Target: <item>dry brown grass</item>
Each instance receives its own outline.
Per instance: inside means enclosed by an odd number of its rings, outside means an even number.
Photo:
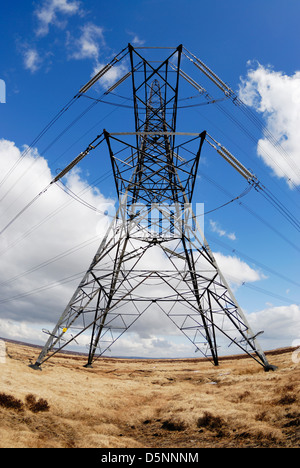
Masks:
[[[7,362],[0,365],[0,448],[81,448],[194,448],[223,447],[300,447],[300,395],[299,386],[300,366],[292,362],[290,350],[269,357],[271,362],[280,368],[275,372],[265,373],[261,367],[251,359],[230,359],[222,361],[218,368],[200,360],[176,360],[172,361],[104,359],[98,360],[92,369],[83,368],[84,357],[68,355],[58,355],[44,365],[41,373],[28,367],[30,359],[35,360],[39,350],[14,343],[7,343]]]

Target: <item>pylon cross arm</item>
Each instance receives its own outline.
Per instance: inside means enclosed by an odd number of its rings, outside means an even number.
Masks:
[[[219,347],[222,340],[235,344],[238,348],[252,357],[267,370],[270,366],[228,284],[219,268],[191,206],[200,157],[207,132],[177,132],[177,111],[182,45],[157,64],[146,59],[132,45],[128,49],[131,69],[124,80],[119,80],[115,85],[120,86],[130,78],[132,82],[132,97],[134,105],[134,132],[109,132],[105,130],[65,170],[69,170],[105,140],[112,165],[119,204],[116,215],[102,240],[89,268],[57,323],[36,363],[37,367],[75,340],[81,340],[88,348],[88,367],[101,356],[143,315],[151,311],[153,317],[163,312],[193,344],[199,350],[217,366],[219,362]],[[108,65],[80,91],[85,92],[109,70]],[[247,175],[246,170],[223,149],[223,154]],[[221,85],[218,77],[213,76],[214,81]],[[57,175],[57,180],[67,172]],[[206,73],[210,72],[201,64]]]

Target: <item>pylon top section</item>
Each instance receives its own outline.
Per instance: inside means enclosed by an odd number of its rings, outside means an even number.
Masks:
[[[136,132],[140,132],[146,130],[150,131],[146,124],[153,117],[160,122],[162,115],[164,120],[164,131],[172,132],[176,132],[176,124],[180,65],[182,52],[182,45],[178,46],[166,59],[160,62],[150,61],[141,56],[138,50],[134,48],[129,44],[129,48],[133,88],[133,92]],[[172,136],[172,146],[174,150],[174,136]]]
[[[133,95],[135,127],[135,132],[119,134],[104,133],[108,146],[115,178],[117,192],[120,199],[125,193],[129,204],[136,203],[150,204],[157,203],[186,203],[191,201],[195,183],[201,148],[205,137],[205,132],[196,135],[192,140],[199,140],[196,152],[191,151],[188,160],[179,156],[179,149],[183,144],[188,146],[188,140],[175,144],[176,127],[180,64],[182,51],[182,44],[178,47],[163,61],[148,61],[135,49],[129,44],[130,59]],[[134,136],[134,141],[129,139]]]
[[[126,56],[130,58],[130,70],[108,89],[105,94],[115,95],[114,90],[125,81],[127,87],[131,78],[135,127],[133,132],[111,133],[105,130],[50,183],[57,182],[89,153],[106,140],[112,164],[117,189],[121,203],[87,271],[48,339],[34,366],[38,367],[46,360],[80,335],[90,330],[88,367],[92,364],[98,352],[100,356],[149,309],[162,311],[189,339],[205,356],[210,358],[218,365],[217,335],[221,334],[253,357],[268,370],[271,368],[248,323],[217,263],[191,207],[182,209],[182,204],[191,203],[202,145],[205,140],[250,183],[256,183],[253,175],[232,154],[206,133],[179,133],[176,129],[179,81],[182,77],[210,103],[215,103],[206,90],[183,71],[180,66],[182,54],[204,74],[226,97],[235,101],[236,97],[230,88],[201,61],[181,46],[174,48],[167,58],[159,61],[148,60],[140,54],[140,49],[130,45],[122,51],[80,90],[79,95],[84,94],[106,73]],[[66,337],[69,332],[76,333],[67,341]],[[143,209],[136,209],[136,204],[143,204]],[[166,209],[166,205],[173,205],[176,209]]]
[[[60,173],[50,183],[56,183],[93,150],[100,146],[105,139],[109,149],[119,201],[125,193],[129,203],[166,203],[171,197],[173,202],[190,203],[192,199],[201,150],[204,139],[228,163],[252,185],[257,185],[256,177],[239,162],[232,154],[205,131],[195,132],[177,131],[177,118],[178,110],[194,106],[178,104],[179,86],[189,93],[182,101],[193,98],[201,98],[197,105],[213,104],[230,99],[235,105],[241,105],[238,97],[231,88],[197,57],[180,44],[177,48],[165,47],[134,47],[130,43],[106,65],[88,82],[80,89],[74,99],[85,96],[98,102],[103,102],[120,107],[130,108],[132,103],[134,126],[130,118],[124,119],[124,129],[122,133],[109,132],[105,130],[92,141],[86,149],[81,153]],[[114,76],[119,78],[104,93],[100,100],[96,90],[96,97],[89,94],[100,80],[105,87],[106,75],[109,83]],[[183,64],[188,65],[204,79],[206,88],[181,68]],[[210,86],[219,93],[213,97],[208,90]],[[197,93],[190,97],[190,89]],[[109,96],[108,102],[104,96]],[[113,68],[116,70],[109,75]],[[155,49],[155,58],[152,50]],[[130,130],[124,131],[129,126]]]

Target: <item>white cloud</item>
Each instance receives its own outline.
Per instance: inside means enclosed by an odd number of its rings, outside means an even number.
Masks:
[[[71,198],[54,184],[40,198],[1,235],[0,240],[1,267],[0,274],[0,318],[30,322],[54,322],[70,298],[78,284],[80,275],[72,281],[63,284],[60,280],[83,272],[88,267],[109,223],[109,217],[94,212]],[[39,156],[36,150],[31,150],[21,161],[7,180],[0,188],[0,229],[6,226],[20,210],[48,185],[53,177],[45,159]],[[75,170],[68,175],[67,185],[76,195],[84,191],[83,199],[102,212],[112,209],[113,201],[107,199],[98,191],[89,186],[80,173]],[[0,173],[3,177],[19,159],[22,154],[14,143],[6,140],[0,140]],[[55,257],[59,258],[40,269],[34,269],[38,264],[46,263]],[[29,295],[5,302],[5,300],[29,293]],[[30,294],[39,288],[47,288],[36,294]],[[67,256],[61,256],[71,248],[73,252]],[[24,275],[29,269],[33,272]],[[56,286],[48,290],[51,285]]]
[[[80,22],[80,26],[76,23],[71,24],[70,17],[78,17],[85,18],[89,13],[84,7],[83,2],[75,0],[45,0],[34,10],[34,15],[38,22],[38,26],[33,37],[26,46],[19,44],[19,47],[23,56],[25,68],[34,73],[41,68],[41,64],[46,62],[45,58],[54,57],[53,48],[59,46],[61,50],[65,49],[66,57],[70,60],[92,60],[92,66],[95,72],[107,64],[111,59],[111,50],[107,47],[104,36],[104,28],[91,22]],[[102,81],[103,86],[109,86],[122,76],[124,69],[126,73],[128,68],[121,64],[108,71]],[[44,42],[44,49],[42,53],[39,49],[40,47],[40,40],[49,34],[51,25],[66,30],[63,42],[61,38],[56,36],[54,41],[48,41],[46,47]],[[142,43],[138,37],[134,35],[134,43]],[[48,60],[46,72],[52,64],[52,60]],[[109,57],[105,62],[104,55],[108,53]]]
[[[135,33],[131,31],[127,31],[127,35],[128,33],[131,37],[132,36],[131,44],[137,47],[139,46],[143,46],[145,44],[145,40],[143,40]]]
[[[42,62],[42,60],[37,50],[33,48],[28,48],[28,49],[24,51],[23,60],[24,58],[24,64],[25,68],[29,70],[33,73],[37,71],[40,67]]]
[[[223,229],[220,227],[218,223],[212,220],[209,220],[211,230],[214,232],[216,232],[220,237],[224,237],[224,236],[230,239],[231,240],[236,240],[236,235],[233,233],[228,233]]]
[[[180,339],[173,337],[166,337],[158,335],[158,329],[156,329],[156,333],[148,338],[144,338],[134,332],[128,332],[115,343],[111,353],[112,356],[125,356],[130,357],[135,356],[139,357],[141,356],[153,358],[174,358],[174,356],[179,357],[190,357],[194,352],[193,346],[184,336]]]
[[[269,307],[260,311],[248,315],[248,319],[251,327],[256,331],[264,330],[264,334],[259,339],[265,349],[273,349],[277,347],[288,346],[292,346],[292,342],[300,338],[300,309],[299,305],[293,304],[292,305],[286,306]]]
[[[124,63],[122,63],[118,65],[115,65],[111,68],[103,75],[99,81],[99,85],[106,89],[111,86],[115,83],[127,73],[128,71],[127,65]],[[92,73],[91,72],[91,77],[95,76],[106,64],[98,62],[95,66]]]
[[[67,42],[68,47],[71,51],[70,54],[70,58],[79,60],[84,59],[93,59],[98,61],[100,51],[100,47],[101,47],[105,44],[103,32],[103,28],[99,27],[92,23],[89,23],[84,25],[81,29],[81,35],[77,39],[73,38],[69,35]]]
[[[44,344],[47,337],[41,333],[42,327],[51,330],[68,302],[91,261],[109,224],[110,218],[92,211],[73,200],[54,184],[37,202],[11,225],[0,237],[0,253],[1,259],[0,280],[0,336]],[[47,186],[53,177],[46,160],[38,155],[37,150],[32,150],[20,160],[21,152],[12,141],[0,140],[0,173],[3,178],[17,161],[21,161],[9,178],[2,184],[0,179],[0,231],[37,194]],[[112,353],[116,354],[154,356],[192,355],[193,347],[158,306],[153,305],[136,323]],[[67,179],[67,186],[78,195],[84,191],[82,198],[103,212],[107,209],[113,213],[113,201],[107,199],[98,191],[89,186],[79,170],[72,170]],[[260,274],[236,257],[226,257],[216,252],[216,259],[225,275],[230,275],[229,279],[236,287],[243,281],[256,281],[262,278]],[[160,270],[171,269],[170,264],[166,265],[166,257],[158,246],[145,253],[139,264],[140,269]],[[134,292],[144,297],[164,297],[175,292],[172,288],[169,292],[166,284],[154,278]],[[61,281],[69,277],[71,281]],[[132,340],[139,344],[134,346]],[[85,339],[82,335],[83,345]]]
[[[0,318],[0,336],[4,338],[12,338],[15,340],[32,343],[32,344],[41,343],[45,340],[45,336],[42,330],[38,330],[33,328],[33,327],[28,325],[25,321],[18,321],[3,319]]]
[[[94,61],[93,71],[90,77],[94,77],[101,69],[108,64],[102,62],[103,49],[106,47],[103,28],[100,27],[92,23],[88,23],[81,28],[81,33],[78,38],[74,38],[68,33],[67,44],[69,52],[69,59],[81,60],[84,59],[90,59]],[[99,85],[105,89],[111,86],[115,83],[124,75],[128,72],[128,68],[125,63],[121,63],[113,66],[105,73],[99,82]]]
[[[65,26],[65,22],[61,19],[64,15],[69,16],[81,13],[80,6],[81,2],[73,0],[46,0],[36,9],[35,14],[38,20],[38,28],[36,32],[36,36],[46,36],[49,32],[49,26],[53,24],[59,27]]]
[[[240,286],[244,283],[253,282],[258,281],[265,278],[260,272],[252,268],[245,262],[234,256],[226,256],[219,252],[215,252],[214,255],[218,265],[221,271],[231,286]]]
[[[258,63],[256,67],[252,64],[245,79],[241,79],[241,83],[239,91],[239,96],[248,106],[252,107],[258,112],[262,114],[265,121],[267,129],[275,138],[280,144],[280,148],[275,148],[266,134],[259,140],[257,151],[259,155],[278,177],[286,179],[290,186],[300,184],[300,154],[299,150],[300,142],[300,70],[290,76],[283,73],[274,71],[271,67],[265,67]]]

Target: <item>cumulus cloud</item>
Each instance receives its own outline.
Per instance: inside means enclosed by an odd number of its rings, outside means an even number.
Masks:
[[[66,179],[66,184],[71,190],[101,212],[96,213],[71,198],[55,184],[44,194],[0,236],[0,253],[1,259],[0,280],[0,336],[43,344],[47,337],[41,332],[42,328],[52,329],[87,269],[105,233],[111,219],[104,212],[114,213],[114,201],[106,198],[97,190],[89,185],[80,171],[76,169],[71,172]],[[46,187],[53,178],[47,161],[41,157],[36,149],[32,149],[24,156],[19,148],[12,141],[0,140],[0,217],[1,221],[0,230],[29,202]],[[154,356],[192,355],[193,347],[158,306],[154,304],[150,313],[145,313],[114,349],[114,354]],[[262,276],[236,257],[228,257],[216,252],[216,259],[225,275],[230,275],[229,279],[237,287],[244,281],[258,281]],[[160,248],[148,250],[138,266],[142,269],[167,269],[165,257]],[[149,280],[151,284],[140,288],[139,294],[152,295],[148,288],[154,287],[153,296],[166,296],[166,283]],[[80,344],[84,346],[87,339],[83,335],[80,339]],[[16,169],[6,178],[14,165]]]
[[[42,61],[42,60],[38,51],[34,48],[29,48],[24,51],[24,55],[23,56],[25,69],[29,70],[33,73],[34,73],[40,68]]]
[[[245,262],[241,260],[235,256],[226,256],[219,252],[215,252],[214,255],[216,259],[218,265],[220,269],[231,286],[235,287],[240,286],[244,283],[253,282],[258,281],[265,278],[260,272],[252,268]]]
[[[65,50],[66,56],[68,60],[91,60],[92,77],[111,60],[112,54],[111,49],[107,46],[104,35],[104,28],[90,21],[80,22],[71,22],[71,18],[85,18],[90,14],[84,7],[84,3],[76,0],[43,0],[34,11],[34,16],[37,21],[37,27],[31,38],[18,44],[25,68],[33,73],[41,69],[41,64],[47,64],[46,71],[52,64],[52,59],[57,55],[53,51],[54,47],[60,47],[60,51]],[[100,84],[105,88],[109,87],[128,71],[128,67],[121,63],[108,70]],[[41,51],[41,40],[50,34],[50,26],[54,26],[63,30],[65,30],[63,38],[56,36],[54,41],[47,41],[47,46],[43,41],[43,51]],[[133,37],[133,43],[140,46],[143,42],[135,33],[130,33]]]
[[[106,72],[101,78],[98,83],[101,86],[106,89],[114,84],[128,72],[128,68],[126,64],[127,63],[120,63],[122,64],[115,65]],[[104,63],[97,62],[91,74],[91,77],[95,76],[106,64]]]
[[[0,273],[0,293],[1,301],[0,318],[32,323],[55,322],[62,308],[68,302],[84,272],[87,268],[109,224],[108,217],[90,210],[71,198],[58,186],[54,185],[45,193],[1,235],[0,242],[1,268]],[[0,172],[2,176],[9,173],[10,168],[19,162],[12,174],[0,186],[0,209],[1,229],[9,223],[20,210],[48,185],[53,177],[45,159],[39,156],[36,150],[32,150],[22,159],[20,149],[12,142],[0,139]],[[75,170],[67,177],[66,184],[75,194],[83,193],[82,198],[103,213],[114,204],[113,200],[106,199],[99,191],[89,186],[80,172]]]
[[[300,338],[300,309],[299,305],[294,304],[287,306],[272,306],[254,313],[249,314],[248,319],[251,327],[256,331],[263,330],[264,334],[259,339],[259,340],[266,350],[284,346],[292,346],[294,341]]]
[[[127,34],[131,36],[132,36],[131,42],[132,44],[133,45],[137,47],[142,46],[145,44],[145,40],[141,39],[137,34],[131,31],[127,31]]]
[[[92,23],[88,23],[81,27],[81,33],[78,38],[73,38],[70,34],[68,38],[67,43],[70,50],[70,57],[77,60],[86,59],[93,59],[98,61],[100,52],[100,47],[105,44],[104,36],[102,28]]]
[[[35,11],[35,14],[38,21],[38,27],[36,31],[36,36],[45,36],[49,33],[49,29],[50,25],[55,25],[59,27],[64,27],[66,24],[62,18],[65,16],[70,16],[81,13],[80,4],[82,4],[78,1],[72,0],[46,0],[40,4]]]
[[[224,237],[224,236],[230,239],[231,240],[236,240],[236,236],[235,233],[229,233],[222,229],[216,221],[210,220],[209,221],[210,227],[212,231],[217,233],[220,237]]]
[[[259,140],[257,150],[258,154],[271,169],[276,176],[285,179],[291,187],[300,184],[300,155],[299,151],[300,139],[299,127],[300,125],[300,70],[290,76],[274,70],[270,67],[266,67],[258,63],[254,64],[250,63],[251,66],[248,71],[246,78],[242,78],[239,90],[239,96],[244,103],[261,113],[266,124],[266,131],[262,138]],[[275,145],[270,140],[270,133],[279,144]]]
[[[104,29],[92,23],[88,23],[80,28],[80,35],[76,38],[72,37],[72,35],[68,33],[67,44],[69,52],[69,59],[81,60],[85,59],[89,59],[93,61],[93,70],[91,74],[91,78],[95,76],[99,71],[107,65],[107,63],[103,62],[103,51],[106,47],[104,35]],[[105,73],[99,82],[99,85],[105,89],[111,86],[129,71],[126,63],[121,63],[113,66]]]

